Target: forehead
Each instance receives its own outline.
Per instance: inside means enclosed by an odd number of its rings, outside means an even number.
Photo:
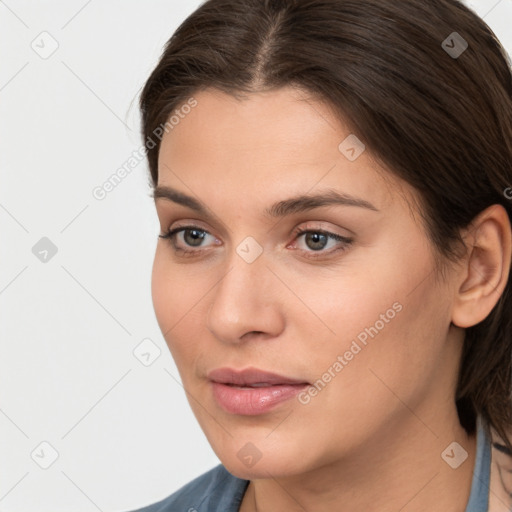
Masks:
[[[302,91],[287,87],[262,93],[251,93],[241,100],[215,89],[203,90],[192,96],[198,104],[182,117],[163,137],[159,154],[159,185],[167,185],[179,188],[184,179],[188,188],[198,195],[222,194],[224,198],[230,193],[246,193],[268,199],[265,203],[282,198],[284,194],[314,192],[314,188],[328,187],[365,198],[381,209],[398,200],[406,184],[377,164],[367,148],[354,160],[350,160],[343,151],[348,142],[356,143],[356,150],[362,150],[345,122],[325,103],[314,99]]]
[[[193,139],[200,139],[203,146],[202,154],[223,152],[228,159],[231,153],[239,157],[244,153],[248,156],[264,158],[279,156],[282,161],[285,156],[291,161],[302,159],[307,157],[323,159],[330,155],[338,156],[339,137],[345,133],[350,134],[341,119],[335,119],[327,106],[308,97],[305,93],[288,87],[270,91],[245,95],[242,100],[213,88],[203,90],[193,96],[198,104],[180,120],[179,124],[166,134],[162,142],[162,152],[170,145],[174,154],[179,153],[181,157],[199,155],[186,155],[186,150],[194,146]],[[261,148],[272,153],[260,153]]]

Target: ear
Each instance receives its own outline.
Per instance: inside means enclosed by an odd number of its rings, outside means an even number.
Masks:
[[[510,271],[512,255],[512,237],[510,220],[504,207],[496,203],[480,213],[472,222],[463,236],[467,249],[456,283],[455,296],[452,309],[452,323],[459,327],[466,328],[477,324],[486,318],[495,306],[506,287]]]

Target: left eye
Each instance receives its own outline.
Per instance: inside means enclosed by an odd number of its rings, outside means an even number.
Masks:
[[[307,257],[312,258],[329,255],[334,252],[341,250],[342,251],[346,250],[352,244],[352,239],[333,233],[319,229],[312,229],[304,230],[298,229],[295,233],[297,239],[304,237],[304,242],[309,250],[305,249],[300,249],[308,255]],[[324,251],[331,239],[334,247]]]
[[[326,248],[329,241],[334,242],[334,247],[338,241],[347,245],[351,243],[351,239],[329,232],[322,230],[299,230],[296,234],[297,238],[304,237],[304,242],[308,248],[315,252],[319,252]],[[329,250],[324,252],[330,252]]]

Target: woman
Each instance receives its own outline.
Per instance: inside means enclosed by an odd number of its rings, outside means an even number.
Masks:
[[[485,512],[493,495],[495,510],[509,510],[504,495],[489,487],[492,431],[500,436],[503,453],[510,454],[512,323],[511,287],[512,76],[505,52],[486,23],[456,0],[207,0],[177,29],[144,87],[140,101],[153,194],[161,230],[153,265],[152,292],[157,320],[176,363],[193,412],[221,463],[164,500],[140,510],[155,511],[418,511]]]

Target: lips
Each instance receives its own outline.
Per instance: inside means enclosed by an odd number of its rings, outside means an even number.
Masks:
[[[311,384],[303,380],[288,377],[274,373],[268,372],[251,367],[241,371],[230,368],[221,368],[213,370],[206,375],[211,381],[212,396],[225,412],[236,415],[254,416],[271,412],[281,404],[286,403]]]
[[[227,385],[243,387],[249,387],[254,388],[275,386],[284,385],[300,385],[309,384],[308,381],[296,379],[250,367],[241,371],[228,367],[215,369],[209,372],[207,376],[211,381]]]

